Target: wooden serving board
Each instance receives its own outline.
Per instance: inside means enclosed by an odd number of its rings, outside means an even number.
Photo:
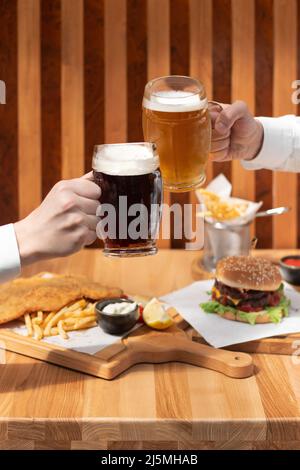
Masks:
[[[169,312],[174,319],[174,325],[163,332],[152,330],[145,325],[139,328],[125,338],[93,355],[83,353],[66,349],[41,341],[19,335],[5,328],[0,330],[0,347],[10,351],[72,369],[109,380],[114,378],[137,363],[160,363],[174,361],[182,362],[211,369],[232,377],[239,378],[248,377],[253,374],[253,365],[251,356],[247,354],[216,349],[204,344],[195,343],[185,330],[189,326],[175,310],[170,308]]]
[[[285,355],[293,355],[299,349],[300,345],[300,334],[299,333],[295,334],[285,335],[256,340],[234,345],[224,348],[231,351],[240,351],[248,353],[278,354]],[[192,340],[197,342],[201,344],[207,344],[207,343],[202,336],[193,330],[191,334]]]

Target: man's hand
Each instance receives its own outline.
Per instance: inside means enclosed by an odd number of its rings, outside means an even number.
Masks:
[[[53,187],[39,207],[22,220],[14,224],[22,265],[29,264],[39,260],[69,255],[94,242],[97,238],[95,230],[99,219],[96,215],[96,211],[99,205],[100,189],[92,180],[92,174],[90,173],[80,178],[60,181]]]
[[[212,123],[212,133],[211,156],[213,160],[221,162],[225,161],[238,159],[243,160],[251,160],[257,155],[262,145],[263,139],[263,125],[252,116],[246,104],[242,101],[237,101],[230,105],[224,104],[219,105],[215,103],[210,103],[209,107]]]

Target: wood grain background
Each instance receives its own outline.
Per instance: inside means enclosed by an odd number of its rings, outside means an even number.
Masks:
[[[240,99],[246,100],[254,114],[271,116],[297,112],[296,106],[291,103],[291,82],[300,77],[299,41],[300,37],[300,0],[0,0],[0,79],[6,81],[7,105],[0,105],[0,223],[4,224],[25,216],[38,204],[57,180],[77,176],[90,169],[92,151],[94,143],[134,141],[142,140],[141,115],[141,101],[145,83],[151,78],[171,73],[191,75],[204,82],[209,97],[224,102]],[[300,177],[292,174],[273,173],[269,171],[245,172],[238,162],[207,166],[209,179],[221,172],[232,180],[234,195],[264,201],[265,208],[284,204],[293,208],[289,214],[273,219],[263,219],[256,223],[255,231],[259,239],[259,247],[295,247],[300,244],[300,207],[298,200]],[[185,202],[196,200],[192,194],[166,196],[168,200]],[[161,246],[178,246],[178,241],[162,241]]]

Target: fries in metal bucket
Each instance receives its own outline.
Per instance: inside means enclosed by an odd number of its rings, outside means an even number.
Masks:
[[[247,209],[248,203],[230,202],[216,194],[210,191],[203,189],[199,189],[198,191],[206,207],[206,211],[200,215],[211,217],[216,220],[221,221],[231,220],[238,217],[244,215]]]

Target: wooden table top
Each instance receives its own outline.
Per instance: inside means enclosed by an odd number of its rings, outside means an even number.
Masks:
[[[233,379],[212,371],[183,364],[173,363],[158,365],[138,365],[110,382],[44,363],[12,353],[6,352],[6,364],[0,365],[0,448],[93,448],[97,449],[162,448],[241,448],[300,447],[300,359],[296,365],[289,356],[253,354],[256,370],[255,376],[247,379]],[[200,253],[161,249],[157,256],[132,259],[105,259],[100,250],[86,250],[68,258],[41,263],[26,269],[24,274],[32,274],[43,270],[83,274],[109,285],[119,286],[126,292],[154,296],[158,296],[184,286],[194,281],[191,268],[193,262]],[[277,257],[285,255],[286,251],[256,250],[256,253]]]

